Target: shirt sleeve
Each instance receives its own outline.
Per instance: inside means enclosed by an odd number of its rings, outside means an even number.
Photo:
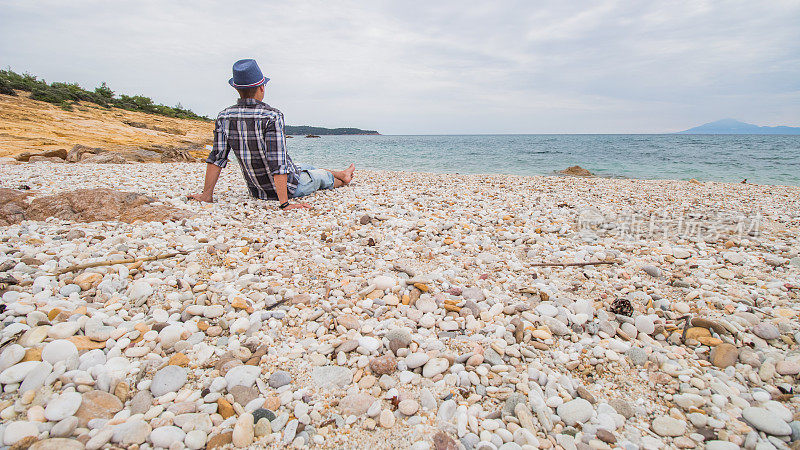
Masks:
[[[267,159],[269,168],[272,175],[288,174],[289,170],[288,159],[286,151],[286,144],[284,130],[283,114],[278,113],[274,119],[270,121],[265,130],[265,140],[267,147],[268,158]]]
[[[213,148],[205,162],[216,165],[222,168],[225,168],[227,164],[230,150],[225,134],[224,125],[224,121],[220,116],[215,120],[214,139]]]

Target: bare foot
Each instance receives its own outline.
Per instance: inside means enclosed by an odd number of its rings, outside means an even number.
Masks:
[[[187,197],[187,199],[192,200],[197,200],[203,202],[212,203],[213,199],[211,195],[201,194],[192,194]]]
[[[352,180],[354,174],[355,168],[354,164],[352,162],[351,165],[346,168],[346,169],[342,171],[343,175],[342,180],[343,184],[349,184]]]

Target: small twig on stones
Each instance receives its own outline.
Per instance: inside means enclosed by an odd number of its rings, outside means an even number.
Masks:
[[[681,342],[685,344],[687,332],[691,325],[692,319],[692,315],[688,314],[677,319],[680,320],[684,319],[684,323],[682,332],[681,337]]]
[[[177,252],[173,252],[159,255],[135,258],[128,258],[119,260],[105,261],[100,261],[76,265],[59,270],[51,275],[61,275],[67,273],[78,271],[90,268],[115,265],[120,264],[128,264],[132,263],[165,259],[181,255],[185,255],[189,253],[186,251],[181,251]]]
[[[19,284],[19,280],[12,276],[3,276],[5,277],[0,277],[0,284],[9,285],[14,285]]]
[[[270,310],[275,308],[287,302],[289,300],[287,299],[284,299],[280,300],[271,305],[266,306],[265,310]]]
[[[528,266],[535,267],[563,267],[584,266],[601,265],[605,265],[618,264],[618,261],[594,261],[590,262],[584,262],[562,263],[533,263]]]

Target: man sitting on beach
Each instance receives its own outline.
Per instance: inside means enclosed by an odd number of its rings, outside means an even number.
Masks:
[[[341,171],[334,171],[294,164],[286,151],[283,114],[278,110],[264,103],[265,86],[269,78],[264,77],[255,60],[243,59],[233,64],[233,76],[228,83],[239,91],[240,98],[236,105],[227,108],[218,115],[215,124],[213,151],[208,155],[204,189],[201,194],[193,194],[188,198],[212,203],[214,189],[221,171],[227,164],[230,150],[234,152],[239,163],[249,191],[253,197],[266,200],[278,200],[280,209],[285,211],[311,207],[305,203],[289,204],[289,199],[303,197],[322,189],[331,189],[349,184],[352,179],[355,168],[353,164]]]

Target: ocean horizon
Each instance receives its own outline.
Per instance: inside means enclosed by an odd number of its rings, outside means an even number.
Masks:
[[[668,134],[457,134],[421,135],[358,135],[338,136],[324,135],[318,138],[295,137],[287,141],[288,151],[295,162],[336,169],[355,161],[359,168],[439,173],[538,175],[551,175],[570,166],[578,165],[601,177],[618,178],[696,180],[702,181],[739,182],[746,180],[751,183],[777,185],[800,185],[800,135],[702,135]]]

